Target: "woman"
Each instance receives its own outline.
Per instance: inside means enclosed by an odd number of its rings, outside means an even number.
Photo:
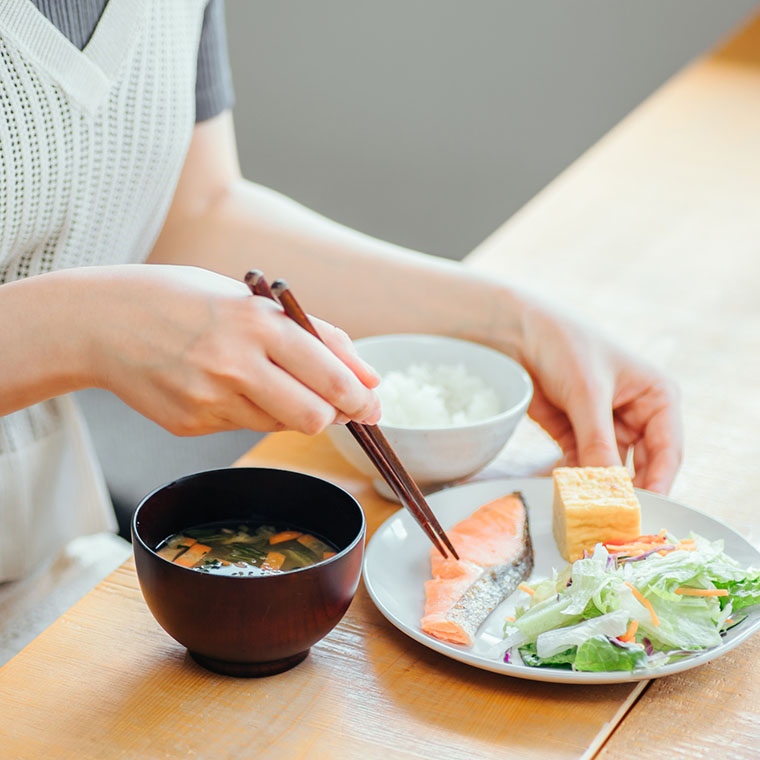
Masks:
[[[221,3],[203,0],[0,0],[0,318],[7,327],[0,339],[0,581],[20,578],[72,537],[112,526],[109,502],[81,420],[68,393],[90,385],[111,390],[138,411],[179,436],[240,428],[267,431],[289,428],[312,434],[335,422],[378,420],[375,372],[359,360],[340,324],[353,336],[400,331],[444,333],[485,343],[513,356],[531,372],[537,390],[529,413],[559,442],[569,464],[613,464],[634,445],[637,485],[667,491],[680,460],[680,431],[673,388],[659,373],[549,308],[499,282],[442,259],[402,249],[343,227],[241,177],[235,152]],[[302,302],[329,322],[317,322],[330,351],[290,322],[273,302],[252,296],[239,278],[252,266],[288,279]]]

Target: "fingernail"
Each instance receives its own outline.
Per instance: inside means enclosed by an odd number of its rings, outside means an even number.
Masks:
[[[338,413],[335,419],[333,424],[345,425],[349,421],[349,417],[342,413]]]

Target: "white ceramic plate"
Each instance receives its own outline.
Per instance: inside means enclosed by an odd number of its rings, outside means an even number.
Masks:
[[[727,652],[760,628],[760,611],[756,609],[740,624],[725,634],[722,645],[658,669],[639,673],[619,672],[588,673],[549,668],[536,668],[503,662],[504,647],[500,645],[504,620],[527,596],[519,590],[496,608],[478,631],[474,645],[468,648],[442,642],[423,634],[419,627],[424,605],[424,581],[430,578],[429,559],[430,542],[406,510],[400,510],[384,522],[373,536],[366,550],[363,575],[370,596],[383,615],[408,636],[435,651],[476,667],[525,679],[568,683],[603,684],[633,681],[668,675],[701,665]],[[428,502],[445,530],[469,515],[479,506],[512,491],[521,491],[528,506],[531,533],[535,556],[535,566],[530,581],[550,577],[553,568],[561,569],[566,564],[560,556],[552,535],[552,482],[550,477],[484,481],[443,490],[428,497]],[[642,508],[642,533],[655,533],[664,527],[678,536],[686,536],[691,530],[707,538],[724,540],[726,553],[746,567],[760,565],[760,552],[729,527],[707,515],[650,492],[637,491]]]

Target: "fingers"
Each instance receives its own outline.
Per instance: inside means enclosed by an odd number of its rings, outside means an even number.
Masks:
[[[329,423],[335,419],[335,408],[350,419],[370,424],[376,423],[380,416],[380,405],[378,397],[357,375],[348,365],[334,354],[330,347],[322,343],[294,324],[282,325],[278,340],[267,346],[269,359],[334,409]],[[352,361],[368,382],[373,382],[376,375],[357,356]],[[341,350],[348,353],[345,343],[349,342],[347,338],[341,339],[337,330],[331,337],[336,342],[343,343]],[[293,384],[287,384],[288,388],[295,391]],[[262,407],[273,413],[263,402]],[[300,393],[299,398],[304,399],[304,394]],[[273,414],[280,419],[284,419],[277,414]]]
[[[379,383],[381,378],[377,372],[359,356],[349,336],[342,330],[322,320],[312,317],[311,319],[321,338],[331,350],[360,380],[367,388],[375,388]]]
[[[575,435],[578,459],[580,466],[601,466],[620,465],[621,461],[613,421],[611,394],[603,393],[592,387],[585,385],[574,390],[570,397],[567,413]]]
[[[286,428],[285,423],[275,418],[245,397],[241,395],[237,395],[232,398],[230,405],[222,416],[222,422],[229,422],[229,429],[247,429],[262,432],[278,432]]]
[[[565,413],[548,401],[539,384],[534,379],[534,394],[528,409],[529,416],[545,430],[559,446],[563,453],[563,466],[577,466],[577,455],[575,437],[572,427]]]
[[[637,436],[634,444],[635,486],[666,494],[671,487],[682,458],[683,438],[678,400],[679,394],[676,385],[657,377],[654,382],[643,385],[641,390],[617,411],[627,429]]]
[[[638,464],[636,464],[636,476],[634,481],[637,486],[660,493],[666,493],[670,490],[681,462],[682,454],[682,434],[679,417],[674,406],[666,406],[654,414],[647,423],[642,440],[633,450],[638,454]]]
[[[287,371],[270,362],[263,361],[257,369],[254,379],[248,385],[245,392],[263,412],[281,423],[284,429],[298,430],[309,435],[315,435],[337,420],[340,414],[335,407]]]

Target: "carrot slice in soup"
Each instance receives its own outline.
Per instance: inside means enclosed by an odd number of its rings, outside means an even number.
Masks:
[[[286,558],[284,554],[274,551],[269,551],[261,567],[265,569],[279,570],[282,566]]]
[[[211,551],[211,547],[196,542],[186,551],[175,559],[173,563],[186,567],[192,567],[206,555]]]
[[[172,561],[180,554],[198,541],[196,539],[180,535],[172,539],[164,546],[156,551],[161,556],[171,561]]]
[[[275,544],[280,543],[291,540],[298,539],[303,533],[296,531],[282,531],[282,532],[272,535],[269,540],[269,544]]]

